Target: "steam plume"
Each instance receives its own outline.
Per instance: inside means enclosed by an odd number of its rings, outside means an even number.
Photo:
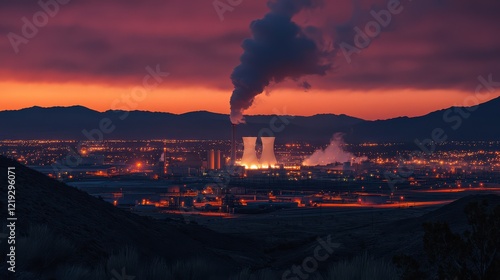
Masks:
[[[253,21],[250,26],[253,38],[244,40],[242,47],[245,51],[240,58],[240,65],[234,69],[231,78],[234,88],[230,101],[231,109],[230,119],[233,124],[244,123],[243,112],[251,106],[256,96],[263,92],[266,87],[272,82],[280,82],[287,78],[296,80],[305,75],[324,75],[331,65],[325,58],[329,55],[324,51],[320,50],[316,42],[307,36],[300,27],[292,21],[292,17],[304,9],[314,8],[322,3],[318,0],[274,0],[268,2],[269,12],[261,19]]]
[[[365,157],[357,157],[350,153],[345,151],[342,147],[344,143],[343,138],[341,133],[336,133],[331,140],[329,146],[324,149],[319,149],[315,151],[312,155],[303,161],[302,165],[307,166],[326,165],[337,162],[349,162],[353,161],[356,162],[360,162],[368,159]]]

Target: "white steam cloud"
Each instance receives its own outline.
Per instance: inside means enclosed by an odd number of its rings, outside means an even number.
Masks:
[[[342,133],[336,133],[331,140],[329,146],[324,149],[319,149],[314,152],[311,156],[307,158],[303,161],[302,165],[307,166],[327,165],[338,162],[360,162],[368,159],[365,157],[357,157],[343,149],[344,142]]]

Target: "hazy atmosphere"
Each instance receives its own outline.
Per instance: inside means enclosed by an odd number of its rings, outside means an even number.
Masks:
[[[496,0],[193,0],[149,1],[127,0],[51,0],[25,1],[1,0],[0,5],[0,231],[0,279],[39,280],[427,280],[497,280],[500,273],[500,105],[500,2]]]

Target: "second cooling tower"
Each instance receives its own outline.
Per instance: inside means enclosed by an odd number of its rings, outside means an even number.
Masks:
[[[275,137],[261,137],[262,145],[262,154],[260,160],[260,165],[263,169],[264,168],[274,167],[277,163],[276,156],[275,158],[274,145]]]

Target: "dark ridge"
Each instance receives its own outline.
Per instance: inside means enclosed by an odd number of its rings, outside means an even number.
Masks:
[[[117,208],[106,202],[77,189],[55,180],[24,166],[13,160],[0,156],[0,182],[7,182],[7,167],[15,167],[16,179],[16,201],[17,235],[21,236],[26,232],[30,225],[46,225],[55,233],[68,239],[76,244],[75,261],[91,264],[95,264],[104,259],[110,254],[126,247],[137,248],[139,252],[147,256],[157,256],[169,261],[187,259],[198,257],[223,264],[232,267],[238,265],[238,260],[244,259],[253,260],[257,263],[264,262],[264,257],[257,251],[259,245],[245,239],[225,234],[217,233],[201,226],[170,220],[162,221],[140,216]],[[3,206],[7,198],[6,188],[1,187],[1,199]]]
[[[407,219],[395,222],[391,227],[392,229],[413,232],[421,231],[422,225],[423,223],[434,222],[446,222],[453,228],[457,227],[462,228],[467,225],[467,219],[464,210],[467,205],[473,202],[481,202],[486,199],[490,208],[494,208],[495,206],[500,205],[500,196],[495,194],[478,194],[476,195],[470,195],[459,199],[455,201],[423,215],[417,218]]]
[[[322,114],[307,117],[301,116],[287,116],[265,115],[246,116],[246,123],[237,126],[237,135],[257,135],[262,131],[270,131],[273,127],[277,142],[302,141],[327,143],[335,133],[343,133],[346,143],[379,142],[402,142],[414,144],[416,140],[432,139],[435,129],[442,131],[443,138],[449,141],[500,140],[500,127],[496,124],[500,116],[500,97],[471,109],[467,107],[454,107],[437,111],[418,117],[402,117],[385,120],[368,121],[344,115]],[[0,111],[0,120],[2,124],[0,139],[10,139],[29,140],[33,139],[78,140],[88,140],[87,134],[91,134],[90,140],[100,140],[101,135],[104,140],[118,139],[124,140],[171,139],[230,140],[230,123],[228,115],[199,111],[181,114],[141,111],[107,111],[102,113],[79,106],[45,108],[35,107],[14,111]],[[105,129],[112,129],[106,133],[91,133],[99,130],[103,131],[100,124],[104,119],[106,124]]]

